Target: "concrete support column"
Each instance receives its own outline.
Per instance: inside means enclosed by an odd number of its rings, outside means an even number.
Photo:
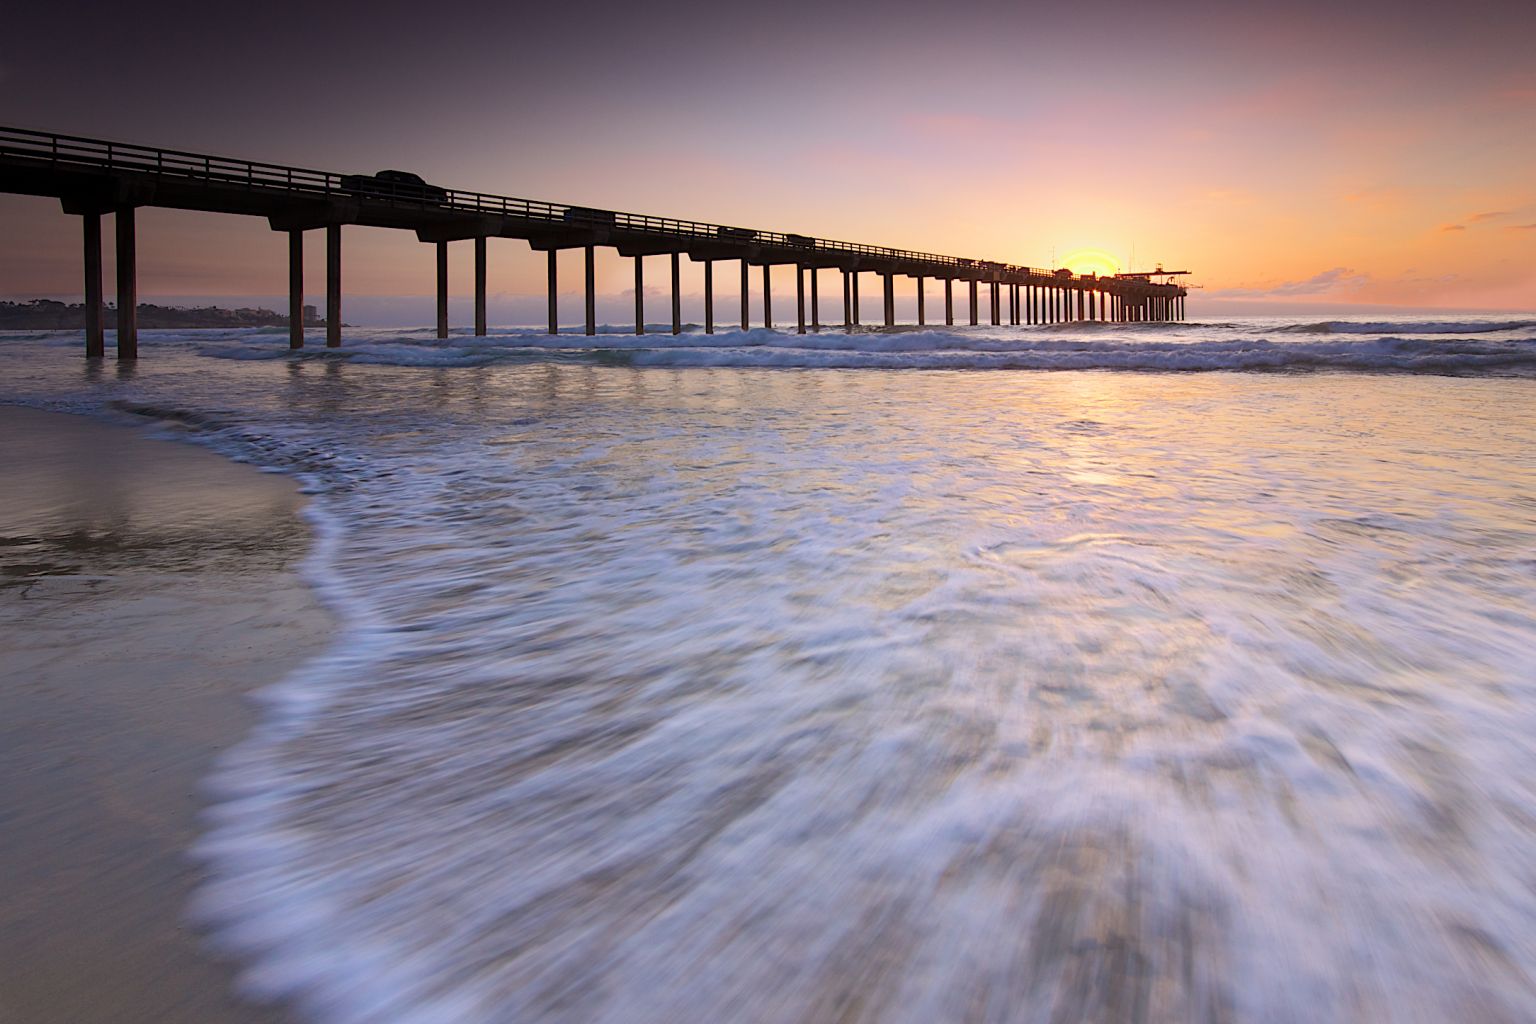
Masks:
[[[855,326],[861,325],[861,307],[859,291],[859,284],[860,276],[858,271],[853,271],[851,275],[852,315],[852,321]]]
[[[1001,314],[999,287],[999,283],[995,280],[990,283],[990,323],[995,326],[1000,325]]]
[[[326,227],[326,346],[331,349],[341,346],[341,225],[329,223]]]
[[[797,315],[797,333],[806,334],[805,297],[805,268],[797,264],[795,267],[796,281]]]
[[[770,264],[764,264],[762,268],[763,288],[763,321],[765,329],[772,329],[771,292],[771,268]]]
[[[448,262],[447,243],[443,241],[436,242],[436,338],[443,339],[448,338]]]
[[[288,231],[289,241],[289,342],[291,351],[304,348],[303,295],[303,230],[293,229]]]
[[[671,254],[671,297],[672,335],[680,335],[682,328],[680,286],[680,254],[675,252]]]
[[[704,298],[705,320],[705,334],[714,334],[713,283],[713,260],[705,260],[704,265]]]
[[[584,273],[585,295],[585,334],[593,337],[596,333],[595,292],[595,246],[590,245],[585,247],[585,262]]]
[[[643,269],[643,256],[634,256],[634,309],[635,331],[637,336],[644,335],[645,331],[643,290],[644,292]]]
[[[481,337],[486,336],[488,330],[487,309],[487,238],[478,236],[474,241],[474,301],[475,335]]]
[[[819,269],[812,266],[809,270],[809,275],[811,287],[811,302],[812,330],[819,333],[821,326],[819,315]]]
[[[925,278],[920,274],[916,279],[917,307],[917,322],[919,326],[926,326],[925,289]]]
[[[883,276],[883,321],[885,327],[893,327],[895,323],[894,316],[895,297],[894,286],[894,273],[886,272]]]
[[[117,355],[119,359],[136,359],[138,355],[136,314],[137,310],[136,255],[135,211],[131,206],[116,210],[117,310]]]
[[[968,281],[969,291],[969,322],[971,326],[976,326],[978,322],[978,282],[974,280]]]
[[[744,257],[741,261],[740,276],[740,326],[742,331],[747,331],[749,327],[749,264]]]
[[[85,313],[85,354],[87,358],[104,358],[103,293],[101,244],[101,213],[93,211],[82,215],[83,235],[83,266]]]
[[[954,321],[953,318],[953,278],[945,278],[944,282],[945,298],[945,322],[946,326],[952,326]]]
[[[559,334],[558,319],[557,282],[557,250],[550,250],[547,254],[547,319],[548,335],[555,335]]]
[[[851,331],[852,326],[851,275],[850,271],[842,270],[844,322],[844,331]]]

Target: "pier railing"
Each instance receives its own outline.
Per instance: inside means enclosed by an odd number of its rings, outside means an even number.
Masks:
[[[701,242],[749,243],[776,249],[848,255],[928,265],[941,270],[1029,276],[1059,282],[1076,279],[1038,268],[771,231],[590,208],[453,189],[436,190],[414,195],[401,189],[358,182],[360,176],[23,129],[0,127],[0,157],[18,157],[32,162],[45,161],[55,168],[131,173],[294,194],[365,199],[395,205],[495,215],[555,223],[585,225]]]

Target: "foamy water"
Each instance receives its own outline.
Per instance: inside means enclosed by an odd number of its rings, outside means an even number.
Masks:
[[[195,913],[248,967],[243,983],[326,1022],[549,1021],[1514,1021],[1536,1018],[1536,389],[1536,330],[1528,320],[1478,318],[1463,322],[1263,323],[842,334],[543,337],[518,332],[437,342],[420,332],[361,332],[342,354],[286,355],[282,331],[147,336],[138,368],[88,370],[64,337],[0,342],[6,398],[59,408],[131,410],[244,459],[295,471],[316,494],[312,578],[348,622],[334,649],[268,695],[263,724],[212,779],[217,805],[198,853],[214,873]],[[1328,372],[1076,372],[1081,368],[1324,371]]]

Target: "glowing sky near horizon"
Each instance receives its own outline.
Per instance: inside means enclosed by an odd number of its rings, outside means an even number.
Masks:
[[[1088,251],[1112,263],[1188,267],[1205,287],[1193,303],[1261,308],[1359,303],[1482,310],[1536,308],[1536,4],[1479,2],[1425,11],[1377,1],[1347,5],[1067,5],[855,3],[830,11],[811,5],[569,5],[546,11],[382,3],[320,11],[281,2],[255,16],[160,0],[105,14],[93,4],[69,1],[24,10],[0,47],[0,122],[345,171],[403,167],[450,186],[1047,266]],[[277,295],[284,289],[283,243],[258,220],[146,211],[141,224],[141,295]],[[79,293],[78,225],[49,201],[0,196],[0,294],[17,297]],[[431,289],[431,254],[406,234],[349,233],[346,288],[353,295],[422,295]],[[498,260],[494,289],[516,295],[542,289],[542,263],[527,251]],[[615,262],[599,286],[616,294],[631,284]]]

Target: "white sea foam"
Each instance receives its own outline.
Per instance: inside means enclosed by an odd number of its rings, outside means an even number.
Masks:
[[[864,329],[801,334],[757,328],[705,334],[694,324],[677,336],[657,332],[637,335],[610,325],[593,337],[568,332],[553,336],[530,330],[499,330],[482,339],[460,332],[443,341],[426,331],[353,331],[342,350],[306,352],[298,358],[338,358],[383,365],[461,367],[544,359],[606,360],[645,366],[919,369],[986,369],[1166,371],[1347,371],[1536,376],[1536,320],[1435,321],[1407,319],[1393,322],[1225,322],[1213,324],[1108,325],[1091,323],[1022,327]],[[173,336],[165,341],[194,341],[203,355],[232,359],[292,359],[269,333],[246,332],[212,337]]]
[[[282,337],[150,339],[140,369],[85,371],[45,341],[0,348],[11,396],[36,404],[117,410],[302,479],[319,539],[306,570],[345,625],[332,650],[265,695],[262,723],[211,779],[218,802],[198,851],[213,876],[196,910],[222,946],[244,958],[248,991],[291,997],[326,1024],[510,1021],[1520,1020],[1536,1017],[1536,563],[1536,406],[1532,380],[1343,374],[766,373],[609,365],[512,335],[439,344],[417,332],[376,332],[369,366],[326,354],[217,363],[197,354],[280,347]],[[1019,340],[981,330],[943,351],[919,332],[800,339],[769,334],[603,339],[633,356],[1016,357]],[[1132,337],[1144,353],[1216,343],[1188,327]],[[480,365],[425,372],[394,352],[492,354]],[[1039,332],[1039,352],[1106,357],[1101,340]],[[1300,343],[1413,347],[1402,330],[1393,338]]]

